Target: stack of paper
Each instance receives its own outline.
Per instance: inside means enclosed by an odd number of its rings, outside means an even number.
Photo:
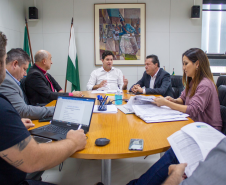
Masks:
[[[154,98],[156,98],[153,96],[132,96],[129,101],[124,107],[131,112],[133,112],[139,117],[145,121],[146,123],[159,122],[177,121],[182,120],[187,120],[188,114],[183,113],[179,111],[173,110],[168,107],[164,106],[159,107],[156,105],[152,103]]]
[[[96,113],[117,113],[118,111],[117,112],[117,107],[114,105],[107,105],[107,110],[105,111],[98,111],[98,106],[100,105],[95,105],[94,108],[93,112]]]

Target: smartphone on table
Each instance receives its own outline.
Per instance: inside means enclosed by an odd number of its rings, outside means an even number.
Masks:
[[[142,151],[143,149],[143,139],[131,139],[130,142],[129,146],[129,150],[133,150]]]

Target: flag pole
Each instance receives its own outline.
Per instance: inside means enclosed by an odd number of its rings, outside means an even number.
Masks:
[[[65,92],[66,94],[67,82],[67,77],[66,79],[67,73],[67,68],[66,66],[66,70],[65,83]],[[71,22],[70,34],[69,41],[69,45],[70,45],[71,31],[71,29],[73,25],[73,16]]]
[[[28,36],[29,43],[30,53],[31,53],[32,65],[34,65],[33,57],[31,45],[29,31],[27,22],[27,18],[25,18],[25,22]]]

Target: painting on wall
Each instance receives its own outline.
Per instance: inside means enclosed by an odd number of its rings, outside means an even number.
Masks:
[[[146,43],[145,41],[146,33],[146,29],[145,25],[146,21],[146,7],[144,3],[140,4],[94,4],[95,14],[95,27],[94,32],[95,38],[95,65],[102,65],[101,58],[103,51],[111,51],[114,55],[114,65],[143,65],[145,60]]]

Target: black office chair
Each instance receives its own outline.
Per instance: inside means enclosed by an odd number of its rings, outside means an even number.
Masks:
[[[226,135],[226,85],[220,85],[218,88],[219,99],[220,103],[220,107],[221,115],[223,126],[222,132]]]
[[[182,81],[182,76],[178,75],[171,75],[171,81],[173,94],[173,98],[175,98],[175,99],[179,97],[180,96],[182,91],[184,90],[184,87]]]
[[[25,84],[26,76],[25,76],[21,79],[20,84],[20,86],[23,92],[25,102],[29,105],[30,104],[26,94]]]
[[[219,76],[216,84],[217,88],[221,85],[226,85],[226,75],[222,75],[220,76]]]

